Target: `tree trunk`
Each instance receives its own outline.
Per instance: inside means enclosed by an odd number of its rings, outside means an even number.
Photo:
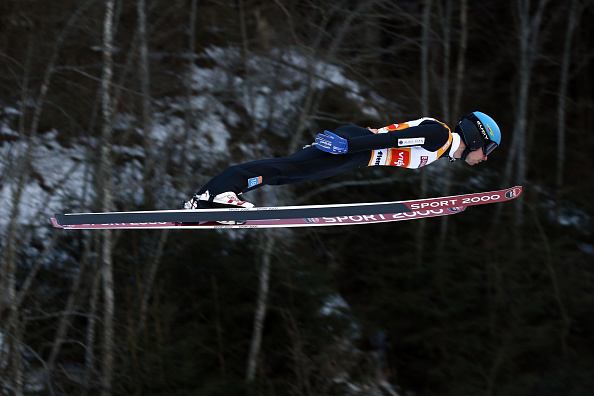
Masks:
[[[246,381],[251,382],[255,379],[257,366],[257,362],[261,346],[264,321],[266,313],[269,288],[272,255],[276,238],[273,231],[266,230],[265,235],[264,249],[262,259],[262,267],[259,272],[259,286],[256,312],[254,317],[253,332],[248,359],[246,375]]]
[[[423,116],[428,116],[430,111],[429,96],[430,83],[429,78],[429,55],[431,51],[431,13],[433,0],[423,0],[423,4],[421,45],[421,111]]]
[[[152,293],[154,280],[158,269],[169,233],[167,229],[163,229],[160,234],[156,250],[152,259],[148,262],[143,281],[142,294],[140,304],[138,325],[136,331],[139,332],[145,328],[147,317],[149,299]]]
[[[192,83],[187,83],[185,89],[184,129],[183,140],[180,145],[180,168],[183,173],[181,178],[176,184],[180,190],[186,190],[188,183],[197,183],[187,170],[188,166],[186,151],[188,145],[185,143],[192,138],[192,129],[196,123],[196,115],[192,105]],[[192,0],[190,12],[189,35],[188,61],[186,73],[186,78],[188,82],[193,81],[194,61],[196,42],[195,38],[196,28],[197,0]]]
[[[102,89],[102,116],[103,120],[100,171],[102,190],[102,211],[106,212],[112,210],[113,197],[112,174],[113,168],[111,154],[111,144],[113,129],[113,114],[111,90],[113,71],[113,25],[115,0],[106,0],[106,9],[104,21],[103,42],[103,66]],[[112,394],[112,384],[114,373],[114,309],[113,256],[113,239],[111,230],[102,231],[101,273],[104,303],[103,308],[103,323],[104,327],[102,349],[101,394],[107,396]]]
[[[467,22],[466,18],[467,6],[467,0],[462,0],[460,7],[460,38],[459,53],[457,61],[456,73],[454,77],[454,95],[453,106],[450,100],[450,70],[449,66],[451,61],[451,30],[454,23],[452,19],[452,0],[446,0],[445,12],[441,19],[445,19],[446,23],[443,24],[444,34],[444,59],[444,85],[448,88],[444,89],[442,114],[446,118],[442,120],[452,127],[457,119],[459,112],[459,103],[461,99],[462,85],[462,80],[464,69],[465,54],[467,35]],[[445,243],[449,228],[449,221],[448,216],[443,216],[440,222],[440,229],[437,252],[440,257],[444,256]],[[450,195],[451,190],[452,178],[454,170],[449,163],[442,163],[443,177],[442,195]]]
[[[452,123],[457,121],[461,114],[461,102],[463,91],[463,84],[465,69],[465,64],[468,36],[468,0],[461,0],[460,7],[460,33],[459,52],[457,60],[456,72],[454,90],[454,97],[452,109],[452,112],[448,121]]]
[[[146,21],[145,0],[138,0],[137,6],[139,47],[140,53],[139,66],[141,85],[142,111],[142,123],[144,148],[145,154],[142,183],[144,194],[143,198],[146,209],[151,209],[155,207],[154,197],[155,173],[155,163],[152,136],[152,115],[150,95],[150,78],[149,53]]]
[[[71,322],[71,312],[73,312],[77,301],[80,297],[81,285],[86,274],[86,261],[92,246],[92,237],[88,236],[85,243],[85,247],[79,264],[79,269],[75,279],[64,310],[65,314],[60,319],[49,357],[47,362],[48,374],[52,373],[56,359],[67,334],[67,330]]]
[[[95,374],[96,370],[95,342],[98,304],[101,275],[99,267],[101,262],[97,260],[94,266],[96,270],[94,276],[91,277],[92,282],[89,300],[89,306],[88,321],[86,331],[85,342],[86,346],[85,351],[85,373],[83,381],[84,388],[88,390],[92,389],[91,384],[91,377]],[[100,235],[97,234],[97,239],[95,244],[99,243]]]
[[[572,0],[570,9],[568,13],[568,24],[565,34],[561,64],[561,68],[557,108],[557,161],[556,184],[557,199],[556,200],[557,207],[556,214],[558,223],[560,218],[562,192],[564,176],[565,158],[565,111],[567,103],[567,90],[568,86],[571,46],[573,34],[579,20],[582,8],[579,5],[579,0]]]
[[[529,91],[534,60],[539,49],[538,43],[542,16],[548,0],[540,0],[533,16],[530,12],[530,0],[517,0],[519,59],[518,71],[519,75],[518,90],[514,122],[513,137],[510,147],[510,157],[505,170],[506,185],[513,175],[514,183],[522,186],[525,182],[527,170],[527,152],[526,143]],[[515,201],[516,216],[515,225],[520,226],[523,222],[523,212],[522,199]]]
[[[429,116],[430,106],[430,97],[429,90],[430,86],[429,65],[429,56],[431,48],[431,13],[433,0],[423,0],[422,30],[421,43],[421,106],[422,116]],[[424,251],[424,237],[426,229],[426,222],[419,222],[416,233],[417,261],[418,266],[422,261],[422,255]],[[419,197],[426,197],[428,188],[428,172],[421,172],[421,183]]]

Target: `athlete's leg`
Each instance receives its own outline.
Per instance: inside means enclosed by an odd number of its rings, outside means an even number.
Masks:
[[[259,160],[232,166],[216,176],[197,192],[201,194],[208,190],[211,196],[229,191],[240,193],[249,191],[264,185],[272,185],[293,184],[330,177],[349,169],[366,166],[369,160],[369,153],[363,152],[352,154],[336,155],[322,152],[314,147],[309,147],[287,157]]]
[[[287,157],[260,160],[231,166],[215,177],[199,190],[198,195],[207,191],[212,196],[228,191],[239,193],[250,191],[263,185],[272,185],[293,184],[330,177],[340,173],[346,170],[365,166],[368,164],[370,152],[362,152],[351,154],[331,154],[323,152],[312,146]],[[333,131],[340,136],[347,138],[370,133],[366,129],[354,126],[344,126]]]

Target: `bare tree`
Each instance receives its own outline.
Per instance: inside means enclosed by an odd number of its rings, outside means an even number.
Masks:
[[[142,283],[142,288],[138,324],[136,329],[137,333],[143,330],[146,324],[149,303],[149,299],[151,295],[155,278],[168,236],[168,230],[161,230],[155,252],[152,258],[148,262]]]
[[[421,27],[421,34],[420,47],[421,57],[420,61],[421,75],[421,110],[423,116],[428,116],[430,109],[430,95],[429,91],[430,87],[430,60],[429,56],[432,48],[432,39],[431,16],[433,0],[423,0],[423,9]],[[418,265],[422,262],[422,255],[424,251],[424,238],[426,227],[426,222],[418,222],[416,234],[417,260]],[[429,176],[427,172],[422,172],[421,176],[420,197],[426,197],[427,193]]]
[[[2,326],[6,344],[0,350],[0,362],[5,362],[7,366],[1,378],[6,387],[11,390],[17,395],[22,395],[24,386],[21,362],[21,337],[18,333],[19,325],[18,308],[16,302],[16,287],[17,283],[16,276],[17,264],[18,234],[17,220],[19,213],[19,207],[24,188],[27,181],[27,168],[30,164],[34,134],[30,133],[28,138],[25,130],[24,119],[24,112],[20,116],[19,129],[20,138],[25,144],[24,152],[17,157],[16,166],[16,185],[12,193],[12,206],[7,228],[4,233],[4,238],[0,260],[0,314],[8,319]],[[24,70],[23,87],[23,103],[26,96],[29,82],[30,60],[32,53],[32,44],[30,40],[27,55],[27,64]]]
[[[580,18],[583,7],[579,0],[572,0],[568,16],[567,28],[565,33],[562,56],[557,107],[557,171],[556,176],[557,206],[557,218],[559,221],[560,213],[560,199],[562,192],[564,176],[565,160],[565,129],[567,98],[567,92],[569,77],[569,72],[571,49],[571,45],[574,31]]]
[[[155,173],[154,152],[152,137],[152,118],[150,88],[150,77],[149,52],[147,30],[146,4],[145,0],[138,0],[137,4],[138,24],[139,50],[140,53],[139,64],[141,87],[142,109],[142,121],[143,137],[145,156],[143,172],[143,184],[145,206],[148,208],[154,207],[153,190]]]
[[[437,1],[437,17],[443,22],[440,24],[441,30],[441,36],[439,42],[441,45],[443,53],[442,60],[442,67],[441,80],[438,88],[442,93],[439,95],[441,104],[441,113],[440,117],[447,123],[449,123],[451,103],[450,96],[451,77],[450,75],[452,51],[453,12],[453,4],[452,0]]]
[[[90,0],[81,4],[68,20],[56,40],[41,82],[40,88],[35,100],[34,110],[28,132],[25,123],[25,105],[28,101],[30,73],[30,65],[33,48],[33,36],[30,37],[26,63],[24,70],[21,113],[19,120],[19,131],[23,146],[23,150],[15,161],[15,187],[12,193],[12,206],[5,236],[6,238],[0,265],[0,311],[8,310],[6,326],[8,336],[9,367],[6,378],[15,394],[20,395],[24,390],[24,382],[21,350],[22,336],[21,331],[23,327],[19,313],[18,308],[31,283],[42,263],[38,260],[38,265],[34,266],[18,296],[16,290],[16,279],[18,240],[18,233],[17,220],[19,216],[21,202],[26,185],[30,177],[30,169],[33,155],[37,142],[40,121],[53,76],[55,75],[57,60],[65,39],[80,16],[91,4],[94,0]],[[54,240],[49,246],[53,246]]]
[[[451,106],[452,112],[448,121],[449,122],[454,122],[460,116],[461,110],[461,102],[463,90],[463,82],[465,70],[468,35],[468,0],[461,0],[460,5],[460,31],[459,48],[457,61],[454,88],[454,98],[452,108]]]
[[[79,268],[64,309],[65,314],[60,319],[56,332],[49,357],[47,361],[48,374],[50,374],[54,367],[55,362],[66,337],[67,330],[70,325],[72,316],[70,313],[73,312],[77,302],[81,297],[81,286],[85,277],[87,274],[85,270],[87,258],[91,250],[93,238],[89,237],[86,239],[85,246],[81,259],[79,263]]]
[[[92,282],[89,299],[88,316],[85,338],[85,342],[86,346],[84,359],[85,363],[85,371],[83,379],[83,384],[86,389],[89,389],[92,381],[90,380],[96,371],[96,363],[95,347],[97,319],[97,315],[101,276],[100,265],[100,261],[96,260],[94,275],[96,275],[91,277]],[[100,235],[97,234],[93,237],[98,240],[95,244],[99,243]]]
[[[420,66],[421,70],[421,113],[424,115],[428,115],[430,110],[429,98],[430,92],[430,64],[429,66],[432,39],[431,16],[433,0],[423,0],[423,8],[421,30],[420,50],[421,54]]]
[[[453,93],[454,97],[451,106],[444,104],[443,111],[446,118],[445,122],[449,125],[455,123],[461,112],[460,105],[463,89],[463,82],[466,59],[466,52],[468,36],[468,4],[467,0],[461,0],[460,5],[460,33],[458,55],[456,62],[456,69],[454,79]],[[449,221],[448,216],[442,216],[438,246],[438,250],[442,251],[445,246],[445,242],[448,231]],[[451,190],[452,178],[454,171],[451,166],[444,169],[445,177],[444,176],[443,195],[449,195]],[[452,7],[450,0],[446,0],[447,4],[446,8]]]
[[[100,168],[100,176],[102,200],[102,210],[106,212],[112,210],[113,200],[113,185],[112,174],[113,168],[111,156],[111,143],[113,131],[113,105],[111,95],[111,89],[113,74],[113,36],[114,28],[113,24],[115,0],[105,0],[106,8],[103,29],[103,74],[101,82],[102,94],[102,138]],[[106,396],[112,394],[112,384],[114,372],[114,307],[113,256],[113,236],[111,230],[104,230],[102,234],[102,251],[101,274],[103,286],[103,296],[104,300],[103,313],[102,371],[101,376],[101,394]]]
[[[262,341],[264,322],[267,310],[269,285],[272,265],[272,256],[279,237],[275,232],[268,231],[263,238],[262,247],[263,254],[259,271],[259,287],[254,318],[253,330],[247,362],[246,379],[249,383],[254,380],[257,372],[257,365]],[[353,11],[348,13],[340,25],[338,32],[333,38],[329,48],[322,49],[322,39],[327,33],[324,24],[317,27],[319,33],[308,51],[311,64],[322,61],[331,62],[336,61],[337,54],[344,42],[347,33],[356,19],[362,16],[365,11],[376,3],[372,2],[361,2]],[[307,121],[319,106],[321,95],[315,88],[316,80],[320,77],[315,73],[309,72],[308,77],[306,95],[302,110],[299,115],[295,131],[288,146],[288,154],[293,153],[299,146],[307,125]],[[342,11],[338,6],[331,6],[324,18],[324,23],[328,23],[331,16]],[[290,200],[285,189],[284,194],[278,201],[279,206]],[[290,20],[291,16],[281,3],[277,3]],[[244,37],[244,51],[247,52],[247,45]],[[291,21],[289,25],[292,29],[294,25]],[[315,68],[308,68],[308,70],[315,70]]]
[[[185,186],[187,182],[187,174],[186,170],[188,166],[187,155],[186,156],[187,144],[184,143],[190,140],[193,126],[195,125],[196,119],[195,111],[192,106],[192,84],[189,83],[185,85],[185,98],[184,125],[184,132],[182,144],[180,146],[180,169],[184,172],[181,180],[179,183],[180,186]],[[189,38],[187,60],[187,69],[185,73],[187,81],[192,81],[193,77],[192,75],[194,68],[196,45],[196,20],[198,9],[198,0],[192,0],[191,2],[189,26],[188,32]]]
[[[255,316],[254,315],[253,333],[248,359],[246,374],[246,381],[253,381],[256,375],[257,363],[261,345],[264,322],[266,314],[268,299],[268,294],[270,286],[270,276],[274,246],[277,241],[273,231],[268,230],[264,235],[263,252],[261,263],[261,267],[259,270],[259,285]]]
[[[142,105],[142,122],[144,134],[145,161],[144,166],[143,181],[145,205],[149,208],[154,207],[154,200],[151,186],[155,184],[155,158],[152,135],[152,115],[150,91],[150,78],[149,55],[147,28],[146,5],[146,0],[138,0],[137,7],[138,21],[138,34],[140,46],[140,70]],[[160,234],[156,250],[154,255],[147,263],[145,274],[141,284],[142,293],[140,299],[140,305],[138,323],[136,330],[137,332],[143,329],[145,325],[149,299],[151,293],[154,280],[168,235],[167,230],[163,230]],[[191,12],[192,25],[195,24],[196,1],[193,1]],[[193,42],[193,32],[191,40]],[[191,44],[192,49],[195,44]]]
[[[526,140],[528,117],[529,92],[531,81],[533,65],[539,50],[540,31],[542,19],[548,0],[539,0],[536,5],[536,9],[532,12],[531,1],[527,0],[516,0],[516,7],[518,44],[519,48],[518,71],[518,92],[516,96],[516,108],[514,120],[513,139],[510,146],[510,159],[507,163],[504,178],[507,184],[512,177],[512,172],[516,184],[523,185],[526,179],[527,167],[527,153]],[[516,200],[515,204],[516,210],[516,225],[521,225],[523,221],[523,200]]]

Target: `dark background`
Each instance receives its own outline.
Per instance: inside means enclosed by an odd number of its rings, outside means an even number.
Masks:
[[[113,78],[106,91],[105,1],[3,0],[0,4],[0,142],[2,150],[2,260],[0,286],[0,381],[3,394],[266,395],[477,395],[594,395],[593,286],[594,144],[593,57],[594,2],[590,1],[448,1],[208,1],[116,0],[113,21]],[[266,187],[244,197],[257,205],[310,204],[386,201],[476,192],[522,185],[525,193],[515,202],[473,207],[451,218],[359,226],[288,230],[164,231],[85,232],[52,230],[47,218],[54,213],[102,210],[144,210],[172,208],[229,164],[270,156],[284,156],[311,142],[317,132],[347,124],[377,127],[430,115],[454,126],[460,116],[475,109],[491,115],[502,129],[503,143],[486,162],[472,168],[462,163],[439,163],[417,171],[380,167],[349,172],[332,179],[290,187]],[[140,30],[141,9],[146,16],[146,31]],[[266,308],[260,329],[257,308]],[[106,97],[114,113],[104,113]],[[58,166],[72,163],[71,174]]]

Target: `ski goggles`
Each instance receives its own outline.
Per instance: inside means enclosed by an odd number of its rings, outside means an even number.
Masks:
[[[456,128],[456,129],[460,131],[466,145],[470,151],[475,151],[482,148],[485,156],[487,156],[498,147],[498,144],[490,139],[483,124],[481,122],[473,113],[469,113],[461,118]]]
[[[482,146],[483,151],[485,156],[487,156],[498,147],[498,144],[492,141],[489,141]]]

